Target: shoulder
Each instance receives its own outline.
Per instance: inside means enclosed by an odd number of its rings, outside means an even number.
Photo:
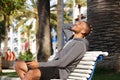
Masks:
[[[85,42],[87,41],[81,40],[83,39],[74,38],[73,40],[73,44],[75,44],[81,46],[87,43]]]
[[[89,41],[85,38],[84,37],[83,41],[85,44],[87,51],[89,47]]]
[[[75,38],[74,41],[76,43],[79,45],[82,44],[86,46],[87,48],[89,45],[89,44],[88,40],[84,38],[82,39]]]
[[[87,45],[89,45],[89,41],[85,38],[84,37],[83,42]]]

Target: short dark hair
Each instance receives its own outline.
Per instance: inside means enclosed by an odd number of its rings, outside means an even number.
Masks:
[[[92,31],[92,27],[88,22],[84,21],[82,21],[86,23],[86,25],[87,29],[85,35],[84,33],[85,36],[89,35]]]

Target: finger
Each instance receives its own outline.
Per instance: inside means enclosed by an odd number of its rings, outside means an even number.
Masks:
[[[28,62],[25,64],[29,64],[27,65],[32,64],[32,62]]]

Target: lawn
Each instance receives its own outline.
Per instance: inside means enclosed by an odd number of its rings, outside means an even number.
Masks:
[[[100,69],[96,69],[92,80],[120,80],[120,73],[118,73],[113,70]],[[12,72],[8,73],[0,73],[0,76],[4,76],[13,77],[18,77],[17,73],[15,72]]]
[[[116,72],[114,71],[116,70],[112,70],[100,69],[96,69],[92,80],[120,80],[120,73]]]
[[[0,76],[4,76],[13,77],[18,77],[17,73],[15,72],[10,72],[2,73],[1,71]]]

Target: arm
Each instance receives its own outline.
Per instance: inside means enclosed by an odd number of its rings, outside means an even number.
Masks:
[[[71,26],[72,28],[73,24],[64,24],[63,29],[63,33],[64,33],[67,40],[68,41],[73,35],[73,31],[71,31]]]
[[[84,43],[78,42],[80,43],[76,42],[78,43],[73,44],[69,50],[68,49],[67,53],[65,52],[64,54],[66,55],[61,58],[57,60],[55,60],[48,62],[39,62],[39,66],[42,67],[58,67],[63,68],[67,66],[69,64],[74,60],[79,57],[80,58],[82,58],[85,52],[84,53],[85,50],[83,46],[85,46]]]

